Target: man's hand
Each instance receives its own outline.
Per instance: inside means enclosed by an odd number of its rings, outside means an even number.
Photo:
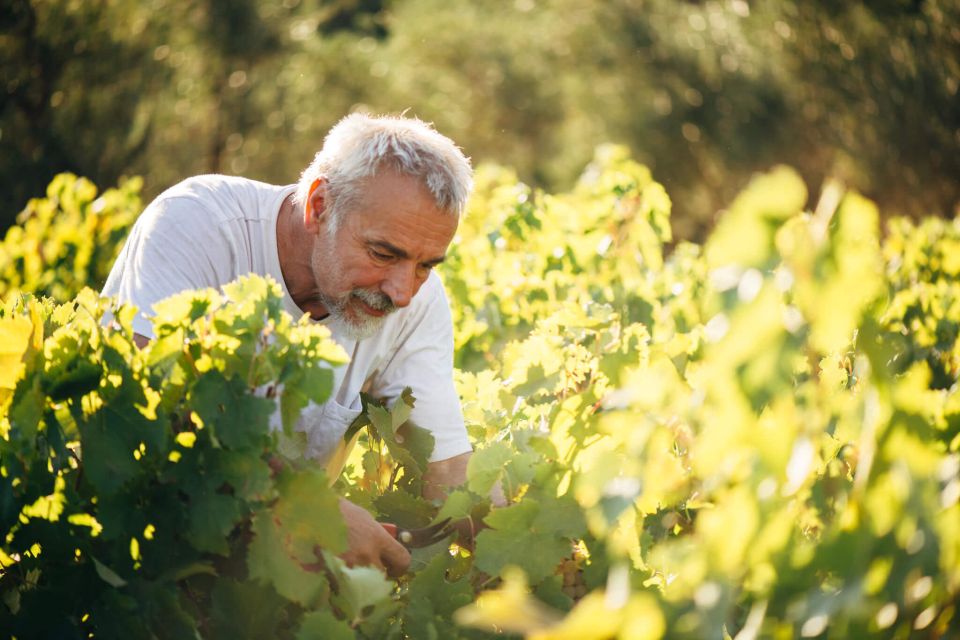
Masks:
[[[347,528],[347,551],[340,556],[348,566],[363,565],[372,565],[385,570],[391,576],[396,577],[406,572],[411,562],[411,556],[407,549],[387,533],[383,527],[375,520],[369,512],[345,499],[340,498],[339,507]]]

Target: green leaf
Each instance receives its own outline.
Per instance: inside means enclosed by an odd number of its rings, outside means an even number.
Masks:
[[[557,538],[547,534],[515,530],[483,530],[476,539],[475,567],[492,575],[502,575],[503,570],[512,565],[522,568],[534,584],[552,574],[559,562],[570,554],[571,546],[570,541]]]
[[[555,608],[566,611],[570,609],[573,605],[573,600],[563,592],[563,577],[556,575],[551,575],[544,579],[536,588],[534,592],[538,599]]]
[[[431,432],[414,424],[413,422],[408,420],[397,429],[396,444],[403,448],[414,461],[416,470],[426,472],[435,444],[435,439]],[[393,448],[390,453],[393,454]]]
[[[273,278],[248,275],[240,278],[222,287],[225,297],[232,303],[218,317],[230,322],[229,327],[233,330],[226,333],[234,334],[238,330],[246,330],[259,334],[268,316],[275,318],[281,306],[282,296],[280,286]]]
[[[269,420],[275,409],[273,400],[253,396],[245,387],[244,383],[236,379],[227,380],[219,371],[209,371],[198,379],[192,393],[192,406],[204,423],[205,428],[214,429],[216,437],[221,443],[231,448],[237,449],[264,446],[269,430]]]
[[[276,443],[275,447],[277,452],[289,461],[303,461],[308,444],[306,434],[301,431],[296,431],[288,435],[281,431],[276,434]]]
[[[16,395],[10,408],[9,415],[11,427],[19,432],[19,437],[29,441],[35,437],[40,420],[43,415],[46,398],[35,378],[32,384]]]
[[[22,506],[15,493],[12,483],[12,478],[0,474],[0,530],[9,531],[11,527],[17,520]]]
[[[408,584],[407,606],[404,614],[404,630],[410,638],[429,638],[432,634],[437,638],[450,637],[452,628],[445,634],[439,636],[437,628],[452,627],[449,621],[454,611],[470,603],[473,599],[473,590],[467,577],[452,581],[446,578],[447,573],[454,563],[454,559],[446,552],[434,556],[424,568]]]
[[[506,465],[515,453],[507,443],[501,441],[492,443],[484,448],[476,450],[471,456],[467,468],[468,487],[471,491],[481,496],[488,496],[495,483],[502,477]]]
[[[184,566],[175,567],[167,570],[160,577],[158,582],[176,582],[197,575],[207,575],[214,576],[218,575],[216,570],[213,565],[207,562],[195,562]]]
[[[30,338],[33,331],[33,325],[27,317],[5,317],[0,319],[0,389],[14,389],[24,370],[22,359],[29,346]]]
[[[133,495],[134,488],[130,486],[121,491],[99,496],[97,505],[96,516],[97,521],[104,527],[100,537],[105,540],[122,540],[127,532],[142,531],[144,514],[133,506],[137,504],[137,497]],[[178,526],[183,528],[186,517],[182,504],[178,500],[177,509],[172,513],[163,513],[164,516],[176,519]],[[128,538],[125,542],[130,543]]]
[[[124,434],[126,441],[132,450],[139,447],[142,442],[145,446],[147,455],[157,457],[165,457],[170,448],[172,439],[167,418],[153,420],[146,418],[136,405],[145,403],[140,386],[127,385],[122,393],[110,400],[110,406],[105,410],[108,421],[107,428]]]
[[[48,396],[54,401],[59,401],[82,396],[96,389],[99,385],[103,371],[99,362],[84,359],[78,355],[62,368],[58,368],[42,378],[44,388]]]
[[[522,397],[533,398],[544,394],[548,394],[554,390],[560,378],[560,373],[556,371],[547,376],[543,366],[538,364],[529,368],[526,374],[526,381],[516,386],[511,389],[514,394]]]
[[[98,491],[104,494],[114,493],[126,482],[138,474],[139,465],[132,454],[141,441],[130,437],[135,431],[125,429],[124,420],[128,418],[138,422],[138,414],[113,415],[113,420],[107,420],[107,410],[101,410],[82,423],[78,424],[81,438],[81,451],[85,476]]]
[[[356,567],[348,567],[338,559],[331,559],[329,554],[325,554],[330,566],[337,565],[338,593],[337,602],[350,618],[359,618],[363,616],[366,609],[385,603],[393,603],[390,599],[395,585],[377,568],[360,566]]]
[[[471,601],[473,597],[473,589],[468,578],[464,576],[457,580],[447,580],[447,574],[456,560],[448,554],[439,554],[432,559],[430,563],[409,582],[409,599],[411,603],[422,600],[430,602],[432,611],[436,614],[450,616],[455,610]]]
[[[307,607],[313,607],[329,589],[323,573],[306,571],[287,549],[285,536],[270,512],[259,512],[252,519],[252,531],[253,537],[247,552],[247,567],[250,577],[270,585],[283,597]]]
[[[473,496],[465,490],[456,490],[449,493],[443,505],[433,520],[440,521],[446,519],[454,521],[465,518],[470,517],[475,503]]]
[[[415,400],[411,388],[407,387],[401,392],[400,399],[396,400],[391,408],[391,416],[395,431],[401,425],[408,421],[415,404]]]
[[[273,488],[270,467],[264,459],[247,454],[243,454],[231,451],[222,451],[211,464],[211,476],[222,478],[233,490],[235,496],[244,500],[264,500],[268,498]]]
[[[148,344],[147,361],[151,366],[155,366],[167,364],[180,355],[184,347],[184,333],[181,327],[167,334],[156,338]]]
[[[433,435],[428,431],[413,424],[408,420],[413,404],[413,398],[408,388],[407,388],[389,411],[378,404],[371,402],[366,405],[366,412],[369,417],[372,429],[384,441],[392,458],[405,468],[405,477],[409,480],[418,480],[425,473],[435,442]]]
[[[329,399],[333,386],[334,379],[332,369],[324,363],[297,370],[296,374],[284,378],[280,398],[280,403],[283,429],[288,433],[293,430],[302,410],[311,401],[317,404],[322,404]]]
[[[280,496],[274,507],[274,512],[285,537],[288,550],[294,557],[304,563],[316,562],[315,546],[319,546],[337,554],[346,548],[346,527],[339,509],[339,496],[330,488],[325,474],[317,469],[295,472],[287,471],[278,479],[277,488]]]
[[[492,575],[500,575],[504,569],[512,565],[522,568],[533,585],[552,574],[559,562],[571,553],[571,536],[581,534],[584,529],[583,520],[575,503],[558,506],[550,502],[543,504],[527,497],[521,502],[508,508],[492,510],[484,521],[492,528],[480,533],[477,537],[475,566],[481,570]]]
[[[402,527],[411,528],[425,526],[431,519],[433,509],[430,503],[424,499],[402,490],[396,490],[384,494],[375,498],[373,502],[378,514],[379,519],[397,524]]]
[[[541,455],[532,451],[526,451],[517,453],[510,459],[505,468],[505,481],[507,485],[504,489],[511,493],[515,492],[517,488],[521,485],[531,482],[534,478],[537,472],[538,464],[543,464],[543,459]]]
[[[289,603],[279,596],[270,586],[255,582],[239,582],[227,579],[219,579],[212,590],[210,619],[211,637],[217,640],[226,640],[274,638],[290,614]]]
[[[794,170],[784,167],[779,167],[768,173],[754,178],[746,190],[739,195],[719,222],[707,242],[704,250],[707,263],[712,268],[734,264],[742,267],[766,265],[774,253],[774,231],[783,220],[802,211],[807,199],[806,186]]]
[[[95,569],[100,578],[115,588],[120,588],[126,586],[127,582],[111,569],[95,558],[91,556],[92,561],[93,560]]]
[[[231,496],[217,493],[202,485],[190,493],[189,528],[185,536],[197,550],[226,555],[229,550],[227,537],[240,520],[241,512],[239,500]]]
[[[168,583],[156,582],[146,583],[138,582],[136,586],[135,597],[140,606],[141,614],[151,629],[159,640],[177,640],[193,636],[198,622],[184,610],[177,585]]]
[[[281,392],[279,402],[283,434],[288,436],[293,433],[302,411],[309,403],[309,399],[305,393],[298,387],[286,383]]]
[[[329,611],[316,611],[305,614],[296,635],[296,640],[354,640],[356,636],[354,632],[346,622],[339,620]]]
[[[540,509],[533,523],[533,528],[538,531],[569,538],[576,538],[585,534],[586,525],[582,511],[578,503],[569,494],[552,499],[545,497],[540,499]]]
[[[213,289],[201,289],[193,291],[185,291],[171,296],[154,304],[152,308],[154,313],[153,325],[158,338],[162,337],[176,331],[185,324],[192,323],[209,312],[212,307],[219,303],[219,294]]]

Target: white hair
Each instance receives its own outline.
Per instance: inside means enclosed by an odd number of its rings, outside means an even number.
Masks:
[[[360,201],[364,180],[385,169],[419,179],[429,191],[440,210],[456,217],[462,216],[473,185],[470,161],[452,141],[435,130],[430,124],[414,118],[387,116],[373,117],[356,112],[341,119],[327,134],[322,148],[302,174],[294,198],[294,204],[305,205],[312,183],[319,178],[325,178],[332,222],[331,231],[339,226],[343,214]]]

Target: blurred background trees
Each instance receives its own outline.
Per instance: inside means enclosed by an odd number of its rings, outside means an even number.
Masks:
[[[879,202],[885,213],[954,215],[960,194],[960,0],[793,1],[525,0],[480,3],[472,0],[6,0],[0,8],[0,223],[4,227],[59,171],[71,170],[107,187],[124,175],[142,174],[148,198],[185,176],[207,172],[237,174],[278,183],[292,182],[319,147],[328,128],[351,109],[408,113],[432,121],[478,162],[490,160],[515,167],[526,181],[553,189],[568,187],[602,141],[623,142],[650,168],[675,200],[673,219],[678,238],[700,238],[719,208],[744,186],[752,173],[782,162],[796,167],[814,189],[826,176],[835,176]]]

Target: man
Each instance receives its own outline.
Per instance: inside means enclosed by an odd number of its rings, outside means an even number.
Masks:
[[[379,397],[394,398],[406,387],[411,387],[417,400],[411,419],[434,434],[436,445],[425,479],[427,498],[440,495],[443,487],[462,483],[471,451],[452,378],[452,323],[443,287],[432,269],[443,260],[472,186],[470,162],[450,140],[419,120],[354,114],[343,119],[329,133],[322,148],[296,185],[275,186],[235,177],[214,175],[191,178],[162,193],[140,216],[107,280],[103,293],[142,310],[133,325],[140,345],[154,337],[148,317],[153,304],[181,290],[222,286],[247,273],[270,275],[283,285],[285,308],[297,318],[305,312],[328,327],[352,360],[335,371],[334,391],[326,404],[306,408],[297,427],[307,433],[309,455],[323,465],[360,409],[359,393],[362,387]],[[395,575],[407,569],[410,554],[361,508],[342,499],[341,508],[348,528],[348,549],[343,558],[350,564],[374,564]]]

